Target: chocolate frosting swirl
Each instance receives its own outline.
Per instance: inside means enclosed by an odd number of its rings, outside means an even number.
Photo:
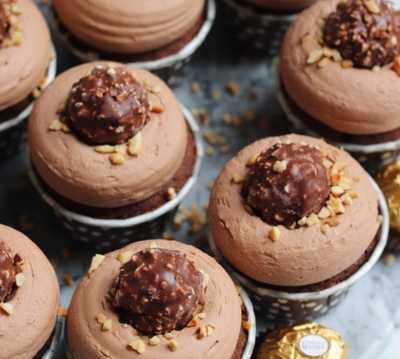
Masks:
[[[255,163],[251,165],[242,189],[242,195],[246,204],[250,206],[252,210],[266,222],[272,225],[291,225],[303,217],[313,213],[318,213],[329,196],[330,190],[330,180],[328,172],[323,163],[323,156],[320,150],[313,146],[292,143],[288,144],[277,143],[259,155]]]
[[[0,302],[5,302],[10,299],[14,291],[16,282],[17,268],[14,262],[13,258],[8,251],[4,243],[0,241]]]
[[[354,66],[360,68],[372,68],[375,66],[383,66],[393,62],[398,52],[398,39],[395,32],[396,28],[395,15],[391,7],[382,0],[360,1],[362,0],[351,0],[339,3],[335,12],[331,13],[326,20],[325,26],[323,30],[323,37],[324,41],[329,47],[337,49],[343,58],[352,61]]]
[[[121,269],[114,292],[112,303],[113,307],[120,313],[120,320],[131,325],[140,332],[149,335],[163,334],[170,331],[183,329],[188,323],[204,301],[203,275],[195,268],[194,264],[187,259],[185,255],[177,251],[162,249],[149,249],[137,253]]]
[[[82,78],[74,84],[68,99],[65,112],[66,120],[77,135],[87,143],[97,145],[109,144],[114,145],[126,142],[143,128],[150,119],[150,102],[145,88],[133,77],[131,72],[126,70],[122,67],[109,67],[98,65],[89,75]]]
[[[5,9],[4,4],[0,3],[0,48],[4,40],[8,35],[9,30],[10,28],[9,17]]]

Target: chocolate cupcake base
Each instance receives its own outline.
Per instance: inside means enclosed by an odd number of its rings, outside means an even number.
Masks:
[[[64,45],[75,57],[84,62],[104,60],[121,62],[129,66],[140,68],[153,72],[165,81],[172,86],[178,84],[183,74],[184,67],[190,60],[195,51],[201,46],[210,32],[216,16],[216,5],[215,0],[207,0],[207,5],[204,17],[184,37],[161,49],[138,55],[123,55],[106,53],[90,48],[79,40],[72,36],[59,21],[54,11],[51,11],[52,15],[51,22],[58,36]]]
[[[243,287],[247,289],[253,301],[255,309],[259,314],[269,321],[289,324],[293,324],[311,321],[327,313],[341,303],[346,296],[351,287],[360,279],[369,272],[379,259],[384,251],[388,241],[389,227],[389,217],[387,205],[383,195],[378,186],[373,181],[372,183],[379,196],[379,206],[382,217],[382,222],[379,234],[359,262],[338,276],[317,285],[313,285],[296,289],[280,288],[263,285],[245,276],[234,269],[222,256],[216,247],[213,239],[209,237],[210,246],[215,255],[219,258],[227,270]]]
[[[31,96],[12,108],[0,112],[0,161],[3,161],[20,152],[25,142],[26,125],[26,121],[32,111],[34,98]],[[42,87],[44,87],[53,81],[56,75],[57,67],[57,61],[55,49],[53,45],[51,49],[52,57],[47,72],[46,78]]]
[[[332,144],[349,152],[360,162],[367,171],[374,174],[385,164],[395,161],[400,155],[400,131],[398,130],[378,135],[364,136],[351,136],[331,130],[325,126],[321,125],[307,114],[290,98],[281,84],[278,89],[278,100],[290,123],[294,131],[316,137],[322,137]]]
[[[140,214],[135,214],[128,218],[125,216],[118,216],[118,211],[113,219],[107,212],[106,219],[90,216],[84,213],[77,212],[77,208],[71,209],[59,198],[51,193],[40,181],[30,163],[29,175],[33,185],[43,199],[52,209],[64,228],[70,233],[72,238],[89,244],[101,250],[120,247],[129,243],[150,238],[161,238],[165,230],[166,224],[172,220],[180,204],[184,198],[189,192],[198,178],[202,159],[204,154],[199,127],[190,111],[182,107],[183,114],[193,135],[196,153],[196,157],[191,175],[181,187],[175,198],[170,200],[156,208]]]
[[[253,6],[241,3],[239,0],[223,0],[224,10],[224,19],[226,23],[237,35],[239,41],[245,48],[266,54],[272,57],[277,55],[280,49],[285,34],[295,17],[295,13],[285,13],[281,12],[277,13],[269,12],[265,10],[258,9]]]

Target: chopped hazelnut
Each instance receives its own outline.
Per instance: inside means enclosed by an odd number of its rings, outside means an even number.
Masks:
[[[272,227],[269,233],[269,237],[272,241],[276,241],[280,239],[281,233],[278,227]]]
[[[173,352],[177,351],[178,349],[178,342],[175,340],[170,340],[167,345],[169,349]]]
[[[12,304],[10,303],[0,303],[0,308],[5,314],[10,315],[13,313],[13,309],[14,309]]]
[[[152,346],[158,346],[161,342],[160,338],[158,337],[160,336],[154,336],[150,338],[149,339],[149,345]]]
[[[141,153],[143,146],[143,137],[141,133],[142,132],[139,132],[132,138],[128,141],[128,154],[132,156],[137,156]]]
[[[285,171],[287,167],[287,163],[288,164],[286,160],[282,160],[284,161],[276,161],[273,166],[273,170],[278,173],[281,173]]]
[[[109,159],[112,165],[117,165],[115,166],[123,165],[125,163],[125,159],[124,156],[119,153],[114,153],[110,155]]]
[[[17,287],[22,287],[22,285],[23,285],[25,281],[25,277],[23,273],[18,273],[15,278],[15,283]]]
[[[93,273],[94,271],[98,269],[98,268],[101,264],[105,258],[105,256],[104,255],[96,254],[92,259],[91,264],[89,270],[89,274]]]
[[[168,194],[168,199],[170,200],[174,200],[177,196],[177,194],[175,188],[171,187],[169,187],[167,192]]]
[[[112,328],[112,321],[111,319],[107,319],[102,323],[101,324],[101,330],[104,331],[110,331]]]
[[[115,152],[115,148],[114,146],[106,145],[100,145],[102,146],[97,146],[96,145],[95,150],[97,153],[106,154],[110,154]]]
[[[127,263],[132,257],[133,255],[133,251],[126,251],[118,253],[117,258],[117,260],[123,264]]]
[[[324,55],[324,50],[322,49],[315,49],[317,50],[313,50],[309,55],[307,60],[307,64],[311,65],[321,60]]]
[[[129,348],[139,354],[143,354],[146,350],[146,346],[144,341],[140,339],[138,339],[129,343],[128,346]]]

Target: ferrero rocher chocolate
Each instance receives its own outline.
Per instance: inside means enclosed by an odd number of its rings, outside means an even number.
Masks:
[[[8,33],[10,27],[9,18],[7,14],[3,3],[0,3],[0,48],[2,44]]]
[[[131,325],[141,333],[148,335],[164,334],[171,331],[183,329],[193,317],[200,308],[204,301],[203,274],[197,270],[192,262],[183,254],[177,251],[162,249],[149,249],[137,253],[121,269],[112,302],[113,307],[119,312],[122,321]]]
[[[324,164],[324,157],[320,150],[309,145],[292,143],[288,144],[279,143],[273,146],[258,156],[254,163],[250,165],[249,172],[243,184],[242,195],[245,201],[258,216],[271,225],[290,225],[313,213],[318,214],[328,198],[330,193],[330,179],[328,171]]]
[[[400,232],[400,161],[397,161],[388,165],[379,173],[377,179],[380,186],[386,198],[388,204],[390,215],[391,227],[396,230]]]
[[[391,7],[383,0],[362,1],[356,0],[351,0],[344,2],[340,2],[336,11],[330,14],[326,20],[323,32],[324,40],[328,46],[339,51],[343,59],[351,61],[354,66],[360,68],[370,68],[387,65],[393,61],[398,51],[398,43],[396,33],[395,16]]]
[[[90,144],[99,145],[107,144],[114,145],[126,142],[141,130],[150,120],[150,104],[148,95],[143,85],[138,82],[128,70],[122,67],[112,67],[99,65],[94,68],[90,74],[82,78],[73,86],[66,105],[65,114],[67,123],[79,137]]]
[[[308,359],[312,358],[323,359],[347,359],[347,347],[340,335],[332,330],[315,323],[309,323],[279,330],[268,334],[266,340],[262,345],[257,357],[257,359]]]
[[[8,300],[12,294],[14,289],[16,278],[17,272],[17,268],[12,257],[8,251],[4,243],[0,241],[0,303]]]

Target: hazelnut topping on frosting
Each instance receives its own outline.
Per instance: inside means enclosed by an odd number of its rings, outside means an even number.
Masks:
[[[132,259],[122,266],[116,285],[112,292],[112,305],[120,315],[120,320],[131,325],[142,334],[153,336],[185,328],[203,304],[205,288],[203,283],[204,279],[202,273],[195,268],[193,263],[188,260],[184,254],[172,250],[153,248],[134,254]]]
[[[10,27],[9,18],[4,7],[4,4],[0,3],[0,47],[1,45],[6,37],[7,37]]]
[[[76,134],[87,143],[95,145],[113,145],[125,143],[142,129],[150,119],[150,103],[146,89],[132,76],[131,72],[121,67],[96,66],[89,75],[82,78],[73,86],[66,105],[65,114],[65,119],[67,123]]]
[[[243,183],[242,194],[246,204],[260,217],[270,225],[280,225],[291,226],[302,218],[314,213],[318,213],[324,205],[330,194],[330,176],[324,162],[323,154],[314,146],[293,143],[287,144],[278,143],[259,155],[253,163],[249,164],[250,170]]]
[[[336,11],[330,14],[326,20],[323,32],[323,39],[326,45],[339,51],[343,59],[351,62],[353,66],[360,68],[366,68],[370,69],[376,66],[384,66],[394,61],[398,51],[398,40],[396,33],[395,15],[393,9],[382,0],[347,0],[339,3]]]
[[[15,289],[17,272],[18,273],[16,264],[14,260],[7,250],[4,243],[0,241],[0,303],[4,303],[10,299]]]

